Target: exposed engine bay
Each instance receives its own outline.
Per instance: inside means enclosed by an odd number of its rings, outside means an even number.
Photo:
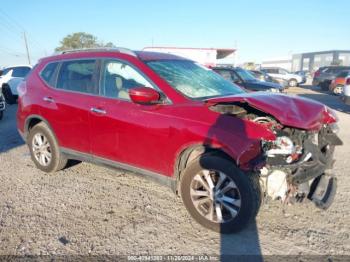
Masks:
[[[324,209],[328,208],[332,203],[336,190],[336,179],[331,172],[334,162],[333,155],[335,146],[342,145],[342,141],[337,137],[337,127],[336,123],[330,124],[323,124],[320,130],[313,131],[300,129],[282,125],[275,117],[250,106],[248,103],[229,103],[224,104],[216,104],[210,108],[214,111],[235,116],[247,121],[251,121],[264,126],[275,134],[276,138],[274,141],[261,140],[262,155],[259,160],[264,163],[262,167],[255,171],[259,174],[261,186],[265,197],[275,200],[279,199],[284,203],[292,203],[301,202],[308,199],[314,202],[317,207]]]

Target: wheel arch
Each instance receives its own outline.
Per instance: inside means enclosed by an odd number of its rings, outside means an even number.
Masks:
[[[198,157],[205,154],[207,155],[210,154],[214,155],[218,155],[233,162],[235,164],[237,164],[236,160],[227,153],[223,148],[213,147],[209,145],[197,144],[192,144],[194,145],[190,145],[183,149],[181,151],[177,156],[174,167],[174,177],[176,182],[176,186],[175,190],[176,194],[178,194],[180,182],[181,177],[182,173],[189,163]]]
[[[46,119],[39,115],[34,115],[36,114],[32,115],[31,115],[26,118],[24,126],[24,135],[25,139],[27,139],[30,129],[31,129],[38,124],[42,122],[46,124],[48,126],[56,140],[57,142],[57,138],[54,131],[49,123]]]

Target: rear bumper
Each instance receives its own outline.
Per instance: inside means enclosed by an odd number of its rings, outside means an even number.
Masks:
[[[306,77],[303,77],[301,82],[299,82],[299,84],[303,84],[306,83],[307,80]]]

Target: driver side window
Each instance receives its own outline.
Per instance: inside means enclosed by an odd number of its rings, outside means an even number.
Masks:
[[[140,87],[148,87],[153,88],[153,85],[142,75],[132,67],[129,64],[114,60],[110,60],[104,62],[102,69],[102,91],[104,96],[112,98],[116,98],[124,100],[131,100],[128,93],[129,89]]]

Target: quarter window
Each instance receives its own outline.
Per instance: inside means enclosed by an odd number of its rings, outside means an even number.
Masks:
[[[131,66],[129,64],[114,60],[110,60],[105,62],[103,68],[102,88],[104,96],[114,98],[118,98],[126,100],[130,100],[128,90],[133,88],[140,87],[148,87],[153,88],[153,86],[142,74],[137,71]]]
[[[99,94],[97,82],[95,77],[96,61],[94,60],[77,60],[75,61],[71,61],[63,62],[60,68],[57,81],[57,88],[72,91],[93,94]]]
[[[54,77],[56,69],[58,65],[58,62],[54,62],[47,65],[46,66],[42,71],[40,75],[43,80],[48,84],[52,86],[54,86]]]

